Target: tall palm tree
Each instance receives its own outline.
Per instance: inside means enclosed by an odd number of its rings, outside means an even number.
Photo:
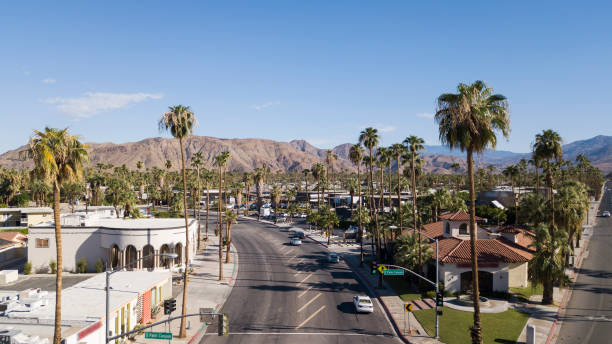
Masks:
[[[325,176],[325,167],[320,163],[314,163],[311,168],[311,172],[313,176],[317,181],[317,207],[320,208],[321,206],[321,198],[324,197],[324,189],[322,194],[321,192],[322,180]]]
[[[160,131],[169,131],[173,137],[179,140],[181,155],[181,164],[183,183],[183,198],[185,226],[185,268],[183,281],[184,287],[183,294],[182,315],[186,315],[187,293],[188,286],[189,242],[189,227],[187,209],[188,209],[186,192],[187,188],[185,161],[184,139],[188,137],[193,132],[193,128],[197,123],[194,113],[190,110],[189,106],[178,105],[174,106],[170,106],[168,111],[163,114],[159,121],[159,127]],[[179,337],[182,338],[186,336],[186,322],[184,317],[181,319]]]
[[[474,323],[471,333],[473,343],[482,343],[482,334],[480,312],[477,257],[476,246],[475,213],[475,195],[473,170],[474,168],[473,153],[480,153],[488,147],[495,148],[497,141],[496,131],[500,132],[507,138],[509,134],[509,116],[508,103],[506,97],[500,94],[493,94],[493,90],[482,81],[477,81],[470,85],[461,83],[457,86],[458,94],[448,93],[438,96],[438,106],[435,119],[439,126],[439,137],[441,142],[451,148],[459,148],[467,153],[468,176],[470,187],[470,246],[471,250],[474,316]]]
[[[376,253],[377,261],[381,263],[381,258],[380,251],[381,247],[379,231],[378,213],[374,206],[373,193],[373,167],[374,161],[373,150],[378,146],[380,137],[376,128],[368,127],[361,131],[358,142],[364,145],[368,150],[369,156],[369,190],[370,195],[369,199],[370,207],[370,211],[373,212],[375,226],[376,248]],[[382,287],[382,276],[379,274],[379,287]]]
[[[172,168],[172,161],[170,160],[166,160],[165,165],[166,169],[169,170]]]
[[[249,205],[250,195],[250,189],[253,179],[253,177],[251,173],[246,172],[243,174],[243,178],[242,180],[245,188],[246,196],[246,202],[244,214],[246,216],[248,216],[249,209],[250,203]]]
[[[260,219],[261,209],[261,208],[263,204],[263,184],[266,177],[266,172],[265,168],[256,168],[253,174],[253,180],[256,188],[257,200],[257,212],[258,220]]]
[[[136,166],[138,170],[142,169],[144,165],[142,161],[137,161]]]
[[[417,206],[416,171],[416,160],[419,153],[421,151],[424,149],[424,141],[422,138],[412,135],[403,140],[403,144],[409,152],[410,156],[411,184],[413,205],[412,209],[413,213],[413,225],[415,230],[418,229],[417,224]],[[421,248],[419,245],[419,272],[422,268],[422,263]],[[418,239],[421,240],[421,235],[419,230],[418,235]],[[433,221],[438,221],[436,216]]]
[[[397,187],[397,192],[398,208],[397,213],[398,221],[400,229],[400,234],[403,227],[402,211],[401,202],[401,170],[402,162],[401,160],[402,156],[406,154],[406,148],[403,144],[396,143],[391,146],[390,150],[396,161]]]
[[[278,206],[282,196],[282,190],[279,186],[275,184],[270,191],[271,200],[274,205],[275,218],[274,222],[276,223],[278,218]]]
[[[536,135],[535,143],[533,145],[533,155],[539,160],[543,161],[546,173],[546,178],[551,206],[551,225],[549,229],[551,230],[551,237],[553,232],[555,229],[555,202],[553,189],[554,187],[554,180],[553,175],[554,165],[551,160],[559,161],[562,157],[562,139],[558,133],[550,129],[548,129],[539,134]]]
[[[195,202],[195,206],[194,210],[197,214],[197,220],[198,226],[197,235],[198,241],[197,246],[197,250],[200,250],[201,240],[201,218],[200,211],[201,189],[201,185],[200,170],[204,162],[204,159],[201,152],[196,152],[192,157],[191,161],[192,165],[196,168],[197,178],[196,183],[197,181],[197,202]]]
[[[203,169],[202,174],[202,179],[204,180],[204,184],[206,191],[206,209],[205,232],[205,240],[208,240],[209,218],[210,208],[210,186],[212,185],[214,178],[214,173],[211,171],[207,169]]]
[[[218,220],[219,225],[218,229],[219,235],[219,281],[223,280],[223,267],[222,263],[223,255],[223,233],[221,217],[222,217],[223,197],[223,182],[222,178],[224,169],[230,157],[230,152],[224,151],[214,157],[214,165],[218,167],[219,194],[218,201]]]
[[[363,265],[364,260],[363,243],[363,223],[361,213],[362,205],[363,201],[362,199],[361,184],[360,167],[363,160],[364,150],[361,144],[355,144],[350,147],[349,154],[349,158],[352,163],[357,166],[357,170],[358,200],[359,204],[358,209],[359,216],[358,239],[360,243],[360,265]]]
[[[80,142],[77,136],[70,135],[67,129],[58,129],[46,127],[43,131],[34,131],[34,136],[30,138],[28,148],[23,154],[34,161],[34,173],[39,179],[52,184],[53,190],[53,203],[56,244],[56,261],[57,265],[56,278],[56,289],[55,312],[53,344],[61,344],[61,307],[63,263],[60,212],[60,192],[62,184],[80,181],[83,174],[83,166],[88,160],[87,147]]]
[[[518,210],[517,208],[518,204],[515,189],[515,182],[517,178],[518,178],[520,173],[519,168],[517,165],[508,165],[502,172],[503,175],[509,179],[510,179],[512,190],[513,198],[515,209],[515,225],[519,224],[518,223]]]
[[[308,169],[304,169],[303,168],[302,173],[304,177],[305,184],[305,188],[307,203],[308,207],[310,207],[310,194],[308,186],[308,175],[310,174],[310,170]]]
[[[380,193],[379,205],[381,213],[384,213],[384,169],[387,165],[389,158],[388,148],[384,147],[379,147],[376,154],[377,158],[376,164],[380,171],[380,185],[379,189]]]
[[[237,219],[237,215],[230,209],[227,209],[224,214],[226,225],[227,236],[226,243],[226,262],[224,263],[230,263],[231,261],[230,255],[231,241],[231,228],[232,224],[236,223]]]

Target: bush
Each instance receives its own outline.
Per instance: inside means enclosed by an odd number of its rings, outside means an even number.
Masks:
[[[426,297],[429,298],[435,299],[436,297],[436,292],[432,290],[426,292]]]
[[[100,259],[99,258],[96,262],[96,272],[98,273],[102,273],[104,270],[104,264],[102,260]]]
[[[49,263],[50,273],[52,274],[56,274],[57,272],[57,265],[56,261],[52,259]]]
[[[25,193],[21,193],[16,195],[15,195],[9,204],[10,206],[19,207],[25,207],[27,206],[29,201],[30,201],[30,195]]]
[[[82,258],[78,260],[77,265],[77,269],[78,273],[85,273],[87,268],[87,262],[85,258]]]
[[[24,274],[26,275],[30,275],[32,271],[32,263],[29,261],[27,261],[24,266]]]
[[[151,308],[151,317],[155,317],[161,310],[161,307],[158,305],[156,305]]]

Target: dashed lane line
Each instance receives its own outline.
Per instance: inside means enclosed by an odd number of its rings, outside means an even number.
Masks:
[[[297,311],[298,313],[305,309],[305,308],[313,302],[319,297],[323,294],[320,291],[317,295],[305,304]]]
[[[313,318],[324,309],[327,307],[324,305],[323,305],[316,311],[312,314],[296,327],[296,329],[298,329],[300,328]]]

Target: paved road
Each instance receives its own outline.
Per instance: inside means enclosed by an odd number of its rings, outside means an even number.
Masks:
[[[588,257],[584,260],[576,283],[562,320],[562,324],[558,338],[557,343],[612,343],[612,217],[598,217],[588,249]],[[605,210],[612,211],[612,190],[612,182],[607,182],[606,190],[600,206],[600,212]]]
[[[379,304],[375,300],[375,312],[371,314],[355,314],[351,297],[356,294],[365,294],[364,289],[355,279],[351,270],[342,262],[338,264],[328,264],[326,248],[312,241],[306,239],[301,247],[288,246],[288,234],[273,226],[248,220],[241,220],[232,229],[233,242],[238,252],[239,268],[236,283],[222,310],[230,318],[230,337],[217,337],[216,326],[211,326],[201,343],[374,343],[399,343]]]

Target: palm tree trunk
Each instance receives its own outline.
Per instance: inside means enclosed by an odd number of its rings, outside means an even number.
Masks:
[[[208,238],[209,220],[209,210],[210,212],[209,203],[210,195],[209,190],[209,186],[207,183],[206,188],[207,197],[206,200],[206,220],[205,227],[206,239],[208,242]]]
[[[360,266],[362,266],[364,261],[363,242],[363,233],[361,212],[362,204],[361,186],[360,173],[360,166],[361,162],[360,161],[357,163],[358,175],[357,181],[358,187],[358,197],[359,207],[358,205],[359,217],[358,237],[360,244]]]
[[[412,174],[412,181],[411,185],[412,189],[413,207],[413,221],[414,229],[417,230],[417,198],[416,183],[415,154],[413,151],[411,154],[411,161],[410,166]],[[419,242],[418,249],[418,257],[419,271],[422,272],[422,255],[421,234],[418,230],[418,238]],[[436,217],[433,222],[437,221],[437,215]]]
[[[471,330],[472,344],[482,344],[482,335],[480,314],[479,295],[478,266],[477,260],[476,239],[475,208],[475,192],[473,170],[473,153],[471,148],[468,148],[467,152],[468,170],[468,175],[470,187],[470,244],[471,254],[472,278],[474,317],[474,324]]]
[[[231,236],[231,221],[227,220],[226,222],[227,228],[227,237],[226,242],[227,240],[226,251],[226,263],[230,263],[231,261],[230,256]]]
[[[54,344],[61,344],[61,306],[62,284],[62,272],[63,268],[62,249],[61,232],[60,209],[60,187],[57,181],[54,184],[54,217],[55,225],[56,247],[56,261],[57,265],[56,276],[56,293],[55,308],[54,331]]]
[[[201,214],[200,207],[201,193],[200,172],[200,168],[198,164],[197,171],[198,186],[197,193],[197,224],[198,222],[197,235],[198,241],[197,245],[197,249],[199,252],[201,245]]]
[[[220,226],[221,222],[220,222],[222,214],[221,212],[222,194],[222,180],[221,167],[220,164],[218,169],[219,181],[219,187],[218,192],[219,190],[218,205],[218,213],[217,218],[219,225],[218,229],[219,237],[219,281],[223,280],[223,232]]]
[[[396,157],[397,167],[397,196],[398,204],[398,221],[400,229],[399,228],[399,233],[401,236],[401,232],[403,227],[402,210],[401,205],[402,207],[401,198],[401,178],[400,157],[399,153]]]
[[[186,318],[184,317],[186,313],[187,296],[188,288],[188,277],[189,255],[189,245],[190,247],[189,236],[188,208],[186,192],[187,192],[186,181],[185,154],[183,144],[183,139],[179,138],[181,153],[182,174],[183,178],[183,198],[184,208],[185,230],[185,251],[184,255],[185,259],[185,264],[183,282],[183,288],[182,311],[181,313],[183,317],[181,319],[179,337],[182,338],[186,337]]]

